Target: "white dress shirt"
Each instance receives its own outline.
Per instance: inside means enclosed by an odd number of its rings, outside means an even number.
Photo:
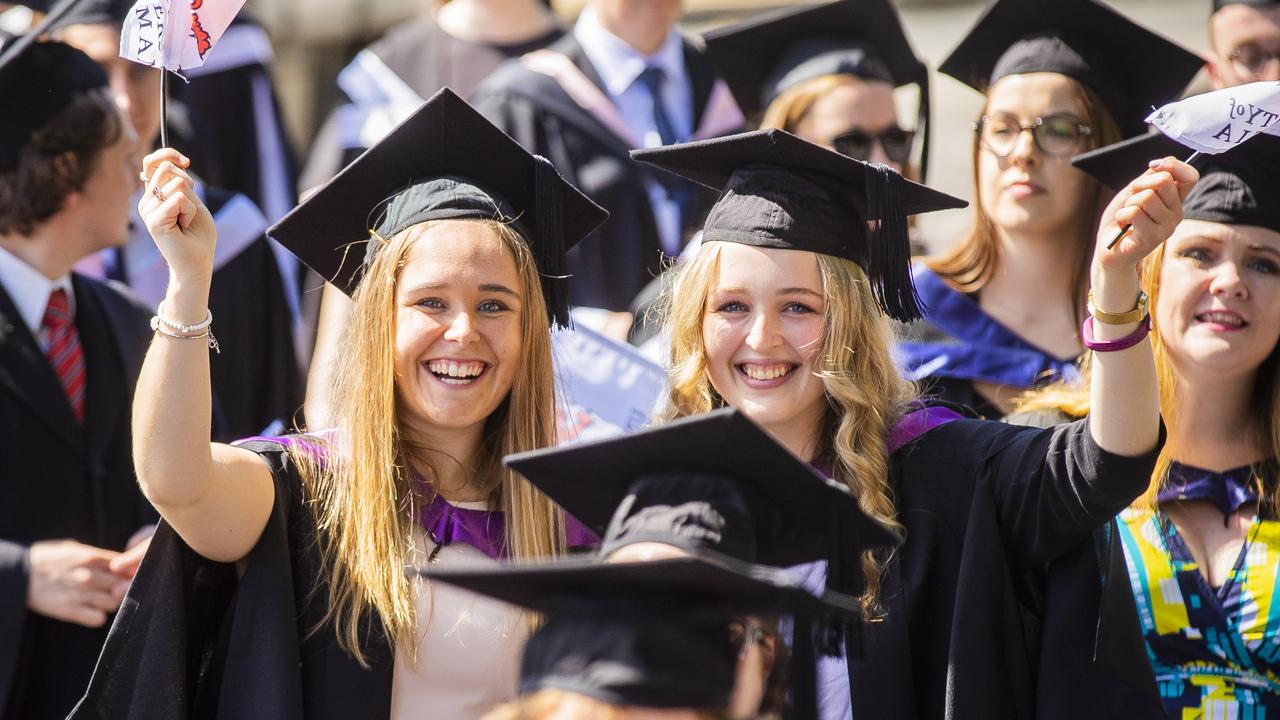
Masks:
[[[37,339],[41,349],[47,351],[47,333],[42,326],[51,293],[58,288],[64,289],[68,297],[70,315],[74,319],[75,309],[75,298],[69,273],[52,280],[0,246],[0,284],[13,302],[23,322]]]
[[[596,10],[590,6],[582,11],[573,29],[574,36],[604,84],[604,90],[618,108],[633,136],[641,141],[646,148],[663,145],[656,123],[652,96],[638,77],[649,66],[659,67],[665,75],[662,91],[663,106],[680,140],[688,140],[693,132],[693,106],[692,87],[685,65],[683,38],[674,28],[669,31],[663,45],[652,55],[643,54],[600,25]],[[673,256],[679,254],[682,236],[678,205],[668,198],[666,190],[655,181],[649,179],[646,183],[663,251]]]

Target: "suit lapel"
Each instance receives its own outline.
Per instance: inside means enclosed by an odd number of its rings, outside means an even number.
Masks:
[[[127,399],[127,378],[112,331],[112,320],[106,313],[97,293],[81,278],[73,276],[77,305],[75,322],[84,352],[87,375],[86,381],[85,422],[88,456],[91,468],[103,467],[107,450],[118,429],[124,403]]]
[[[73,413],[60,382],[31,332],[25,325],[7,292],[0,286],[0,383],[16,396],[57,435],[78,452],[83,448],[82,430]]]

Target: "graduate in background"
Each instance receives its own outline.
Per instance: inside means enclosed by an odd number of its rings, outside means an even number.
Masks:
[[[1143,322],[1093,327],[1090,343],[1099,351],[1094,374],[1094,412],[1087,421],[1043,431],[963,418],[945,407],[924,407],[915,386],[901,378],[891,359],[890,317],[905,323],[920,316],[911,284],[906,215],[963,205],[954,198],[774,129],[637,153],[634,157],[723,190],[703,229],[704,245],[694,261],[682,266],[669,299],[671,343],[670,416],[682,417],[736,406],[796,455],[851,489],[865,513],[902,533],[906,540],[889,556],[866,552],[843,572],[861,573],[867,584],[861,600],[879,619],[862,627],[861,656],[849,655],[845,704],[824,706],[820,717],[1072,717],[1080,704],[1120,705],[1129,692],[1124,672],[1104,674],[1097,691],[1072,705],[1040,706],[1038,696],[1070,688],[1056,685],[1061,659],[1036,657],[1042,627],[1087,637],[1097,630],[1097,616],[1056,602],[1052,587],[1097,577],[1097,567],[1053,569],[1052,560],[1090,542],[1092,533],[1142,493],[1161,441],[1155,374]],[[1139,177],[1105,209],[1092,270],[1097,305],[1116,314],[1133,310],[1138,296],[1137,263],[1178,224],[1182,198],[1198,177],[1192,167],[1171,159]],[[1134,228],[1114,250],[1104,249],[1120,225],[1131,222]],[[1121,660],[1141,668],[1140,644]]]
[[[272,234],[323,276],[353,294],[354,312],[336,376],[339,426],[335,432],[248,441],[236,446],[210,444],[207,418],[209,318],[206,306],[216,234],[210,216],[191,190],[184,159],[169,149],[147,156],[149,184],[141,210],[176,276],[161,307],[135,407],[139,482],[165,519],[133,586],[129,614],[117,623],[77,717],[217,715],[236,718],[417,717],[426,706],[441,720],[469,720],[514,693],[515,662],[526,625],[511,609],[404,574],[406,564],[448,567],[555,556],[595,540],[523,480],[501,467],[501,455],[554,443],[549,322],[567,322],[563,250],[603,221],[605,214],[539,158],[530,155],[445,89],[272,229]]]
[[[1078,330],[1086,312],[1089,268],[1097,222],[1113,193],[1068,163],[1072,155],[1145,132],[1144,118],[1150,107],[1175,98],[1204,62],[1198,56],[1092,0],[1000,0],[991,6],[939,70],[986,94],[986,104],[974,128],[975,225],[952,249],[921,264],[914,280],[927,311],[926,322],[899,328],[898,357],[909,378],[925,382],[925,392],[971,407],[985,417],[998,418],[1012,410],[1011,399],[1029,387],[1076,375],[1075,362],[1082,349]]]
[[[1280,3],[1275,0],[1213,0],[1213,12],[1210,19],[1210,34],[1212,50],[1207,67],[1210,79],[1215,90],[1258,81],[1280,81]]]
[[[15,43],[33,40],[34,35],[3,43],[0,91],[6,110],[0,122],[0,453],[4,458],[0,496],[0,714],[8,720],[64,719],[83,691],[106,635],[106,625],[120,604],[146,543],[139,544],[156,516],[138,490],[131,457],[130,403],[148,340],[148,309],[119,287],[72,272],[80,258],[127,241],[130,196],[137,185],[137,139],[127,117],[114,105],[103,70],[80,51],[58,42],[34,42],[12,55]]]
[[[664,258],[677,256],[715,196],[679,178],[665,177],[631,161],[628,150],[726,134],[741,128],[742,117],[704,51],[683,37],[676,25],[683,12],[683,0],[590,0],[570,33],[547,49],[508,63],[478,88],[472,98],[477,108],[527,149],[547,157],[570,180],[611,213],[610,220],[569,254],[569,271],[574,277],[572,304],[625,313],[640,290],[664,268]]]
[[[254,202],[245,195],[210,186],[197,178],[194,190],[213,215],[219,236],[211,293],[211,310],[223,323],[220,352],[211,360],[214,439],[225,441],[262,433],[277,434],[292,426],[302,400],[302,374],[293,340],[293,318],[289,289],[271,244],[264,234],[269,223]],[[143,150],[154,148],[160,132],[159,71],[118,56],[121,24],[132,8],[129,0],[86,0],[54,24],[54,35],[89,55],[106,71],[115,100],[129,116]],[[98,277],[108,277],[125,283],[143,300],[155,308],[164,297],[171,273],[140,217],[133,214],[128,243],[105,251],[79,265],[81,270]]]

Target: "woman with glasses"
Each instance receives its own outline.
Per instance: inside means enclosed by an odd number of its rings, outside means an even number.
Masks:
[[[925,392],[972,408],[985,417],[1001,417],[1011,411],[1011,400],[1026,389],[1056,379],[1073,378],[1081,344],[1078,330],[1086,313],[1089,263],[1098,219],[1112,193],[1069,163],[1073,155],[1144,132],[1147,109],[1173,99],[1203,63],[1199,57],[1091,0],[999,0],[985,14],[939,70],[986,94],[985,106],[976,123],[973,148],[975,209],[972,229],[948,252],[928,259],[915,272],[915,286],[927,310],[926,322],[899,326],[899,358],[911,380],[925,381]]]
[[[886,0],[861,1],[839,0],[819,6],[771,13],[707,33],[707,47],[744,113],[762,128],[783,129],[806,140],[860,160],[888,165],[911,179],[922,179],[927,166],[928,68],[915,56],[895,10]],[[894,101],[894,88],[914,84],[919,90],[919,109],[915,131],[901,128]]]

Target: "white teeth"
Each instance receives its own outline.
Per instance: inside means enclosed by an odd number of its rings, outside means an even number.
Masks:
[[[792,368],[788,365],[763,366],[750,364],[744,364],[742,367],[745,374],[752,379],[761,380],[772,380],[787,374]]]
[[[1234,326],[1242,326],[1244,323],[1240,317],[1232,313],[1214,311],[1203,313],[1199,316],[1202,321]]]
[[[485,364],[481,362],[459,362],[447,360],[434,360],[427,363],[429,370],[442,380],[448,382],[453,379],[457,379],[449,384],[464,384],[471,381],[485,370]]]

